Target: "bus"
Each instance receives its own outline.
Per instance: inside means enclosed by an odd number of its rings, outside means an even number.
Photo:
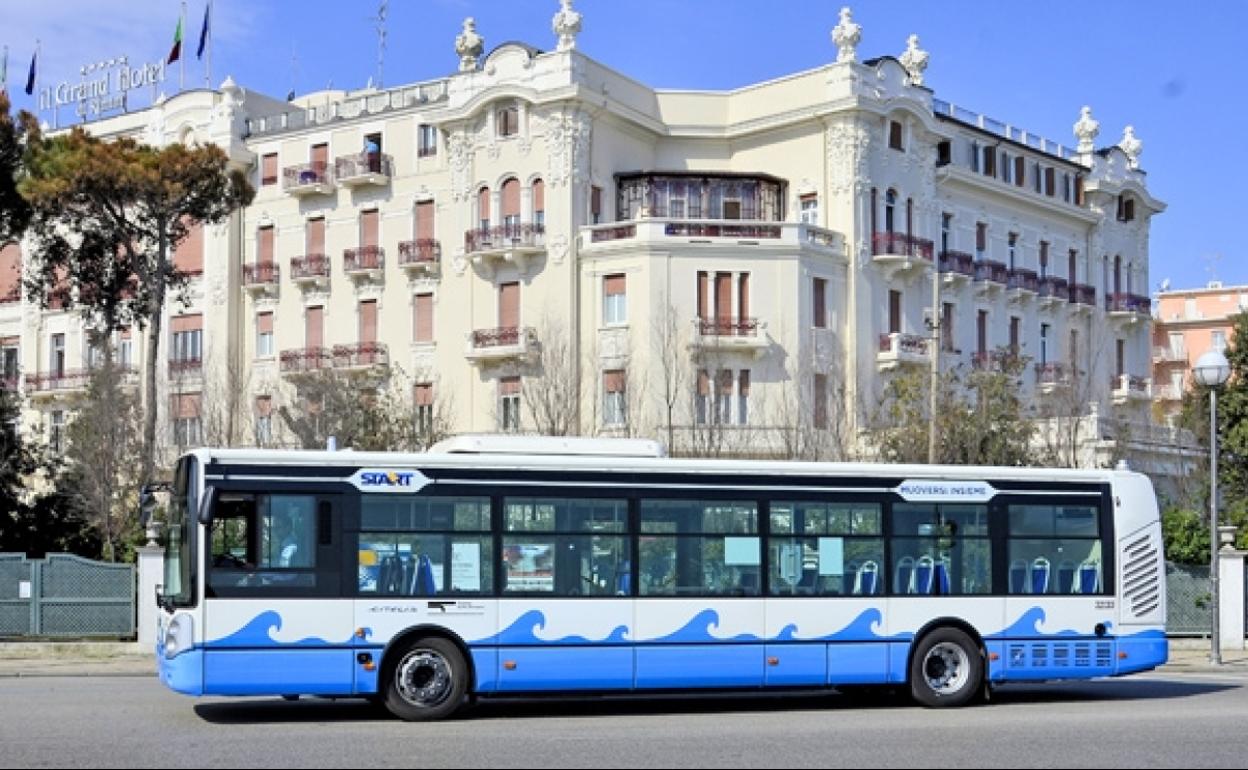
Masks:
[[[668,458],[658,443],[633,439],[460,437],[422,454],[221,449],[197,449],[178,460],[168,514],[164,582],[159,590],[158,669],[165,686],[189,695],[362,697],[375,700],[406,721],[443,718],[478,698],[539,694],[597,694],[704,690],[905,689],[923,706],[957,706],[985,698],[1003,683],[1118,676],[1155,668],[1166,661],[1164,560],[1157,502],[1149,479],[1131,471],[811,463]]]

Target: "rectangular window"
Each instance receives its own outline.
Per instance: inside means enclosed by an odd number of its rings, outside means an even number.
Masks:
[[[377,339],[378,309],[377,299],[361,301],[358,306],[358,340],[362,343],[375,343]]]
[[[1008,262],[1008,266],[1010,270],[1016,269],[1018,236],[1016,233],[1008,233],[1008,246],[1007,250]]]
[[[758,596],[760,592],[761,557],[758,508],[754,501],[682,500],[642,500],[641,505],[641,535],[639,543],[639,587],[641,596]]]
[[[16,343],[11,343],[7,342],[0,351],[0,374],[3,378],[6,388],[11,391],[16,389],[19,373],[20,349]]]
[[[1044,278],[1048,276],[1049,251],[1049,243],[1042,240],[1039,244],[1039,274],[1040,278]]]
[[[1099,524],[1099,510],[1094,506],[1036,505],[1009,505],[1008,590],[1009,594],[1099,594],[1105,591],[1102,570],[1103,558]]]
[[[198,393],[175,395],[172,400],[171,410],[174,423],[174,442],[177,447],[184,448],[202,445],[201,415],[202,411],[202,394]]]
[[[937,167],[949,165],[952,161],[951,157],[952,153],[951,144],[947,139],[937,144]]]
[[[621,426],[627,423],[627,409],[626,374],[625,370],[608,370],[603,372],[603,424],[607,426]]]
[[[1021,319],[1018,317],[1011,317],[1009,327],[1009,346],[1011,354],[1017,357],[1020,353]]]
[[[436,155],[438,147],[437,134],[437,130],[435,126],[425,124],[421,124],[418,129],[418,157],[430,157]]]
[[[172,342],[170,360],[178,362],[190,362],[202,360],[202,315],[188,315],[171,318]]]
[[[897,150],[904,150],[903,141],[903,127],[901,123],[897,121],[890,121],[889,126],[889,148]]]
[[[258,237],[257,264],[273,264],[275,253],[275,228],[270,226],[259,227]]]
[[[256,351],[256,357],[271,357],[275,354],[274,345],[274,331],[273,327],[274,317],[272,312],[262,312],[257,314],[256,321],[257,334]]]
[[[600,224],[602,220],[602,188],[593,185],[590,192],[590,224]]]
[[[413,302],[414,315],[413,320],[413,341],[420,343],[429,343],[434,341],[433,324],[433,293],[423,293],[415,295]]]
[[[604,276],[603,281],[604,303],[604,326],[627,324],[627,311],[626,276],[622,274]]]
[[[1054,167],[1046,167],[1044,176],[1045,180],[1045,192],[1047,196],[1052,197],[1056,195],[1056,173]]]
[[[981,261],[987,258],[987,224],[983,223],[976,223],[976,260]]]
[[[979,310],[977,316],[977,353],[981,356],[987,355],[987,339],[988,317],[988,311],[984,310]]]
[[[255,442],[258,447],[265,447],[271,445],[273,437],[272,428],[272,396],[258,396],[255,402]]]
[[[697,374],[697,378],[694,407],[695,415],[695,421],[697,425],[706,425],[709,419],[710,381],[709,374],[704,370],[699,370]]]
[[[988,505],[978,505],[897,503],[892,506],[892,538],[890,542],[891,569],[889,575],[892,594],[945,595],[968,595],[987,594],[992,591],[992,564],[988,522]]]
[[[500,402],[499,413],[499,429],[505,432],[515,432],[520,430],[521,422],[521,378],[518,376],[502,377],[499,382],[499,398]]]
[[[53,454],[58,455],[62,454],[65,448],[64,442],[65,434],[65,413],[61,410],[56,410],[51,412],[49,424],[49,449]]]
[[[1041,193],[1043,181],[1042,176],[1042,170],[1039,163],[1035,161],[1032,165],[1033,186],[1036,193]]]
[[[750,370],[742,370],[739,372],[738,389],[738,425],[749,425],[749,406],[751,379],[751,374]]]
[[[827,308],[826,304],[827,290],[827,280],[822,278],[812,278],[813,290],[813,326],[816,328],[827,328]]]
[[[218,497],[210,534],[211,553],[208,559],[208,596],[244,595],[266,591],[304,589],[296,592],[307,595],[307,589],[318,589],[317,554],[321,536],[321,522],[331,516],[330,503],[310,495],[282,494],[252,494],[227,492]],[[335,574],[332,584],[319,587],[337,592],[338,585]]]
[[[1051,327],[1050,324],[1042,323],[1040,331],[1040,341],[1039,364],[1043,366],[1049,363],[1049,351]]]
[[[504,527],[502,563],[505,594],[534,594],[565,597],[630,595],[631,591],[631,557],[628,533],[628,501],[623,499],[572,499],[507,497],[504,501]]]
[[[277,184],[278,180],[278,153],[267,153],[262,156],[261,169],[261,186],[268,186]]]
[[[953,303],[943,303],[942,310],[942,315],[940,323],[941,332],[942,350],[949,352],[954,352],[954,325],[955,307]]]
[[[1012,180],[1012,176],[1013,166],[1011,162],[1011,157],[1008,153],[1003,151],[1001,154],[1001,176],[1003,182],[1010,183]]]
[[[485,497],[460,497],[363,495],[360,527],[357,544],[358,564],[356,590],[360,595],[445,596],[493,594],[494,589],[494,553],[490,522],[490,499]]]
[[[714,419],[717,424],[726,425],[731,424],[732,418],[733,374],[732,370],[725,369],[717,371],[716,382]]]
[[[902,333],[902,292],[897,290],[889,290],[888,321],[888,332],[892,334]]]
[[[1014,160],[1014,182],[1016,186],[1021,187],[1025,186],[1025,175],[1026,163],[1025,158],[1021,156],[1017,156]]]
[[[801,195],[799,202],[799,221],[811,225],[819,226],[819,213],[818,196],[814,194]]]
[[[1227,345],[1226,332],[1223,330],[1215,330],[1211,332],[1211,349],[1220,352],[1225,352]]]
[[[875,595],[884,593],[884,542],[882,536],[882,509],[879,503],[792,502],[773,500],[770,505],[771,534],[768,540],[770,571],[770,593],[774,596],[824,596]]]
[[[520,305],[520,284],[515,282],[499,284],[499,327],[506,329],[517,329],[519,325]]]
[[[434,429],[433,419],[434,415],[434,383],[416,383],[414,387],[413,397],[414,401],[414,425],[417,435],[427,439],[431,437]]]
[[[994,148],[990,146],[984,148],[983,155],[983,174],[992,177],[996,177],[996,152]]]
[[[500,137],[508,137],[513,136],[519,133],[519,111],[517,107],[512,106],[499,109],[496,114],[497,122],[497,132]]]
[[[62,333],[51,334],[50,343],[49,373],[55,378],[65,377],[66,365],[65,335]]]

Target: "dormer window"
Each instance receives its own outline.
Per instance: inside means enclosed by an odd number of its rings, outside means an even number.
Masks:
[[[1125,222],[1134,220],[1134,199],[1124,195],[1118,195],[1118,205],[1117,220]]]
[[[517,107],[513,106],[500,108],[496,114],[496,123],[497,135],[500,137],[509,137],[519,134],[519,111]]]
[[[890,121],[889,126],[889,148],[904,151],[903,140],[903,128],[901,123],[897,121]]]

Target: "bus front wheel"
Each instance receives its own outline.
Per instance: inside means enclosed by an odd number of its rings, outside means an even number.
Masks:
[[[416,640],[397,651],[392,664],[387,666],[385,681],[385,705],[393,714],[407,721],[426,721],[444,718],[455,712],[464,701],[468,683],[467,665],[458,647],[446,638],[428,637]]]
[[[983,676],[983,659],[978,646],[965,632],[955,628],[943,627],[935,630],[923,637],[915,651],[909,671],[912,696],[921,704],[928,707],[962,706],[969,702],[981,691]]]

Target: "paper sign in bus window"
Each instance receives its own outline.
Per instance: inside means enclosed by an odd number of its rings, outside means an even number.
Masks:
[[[819,538],[819,574],[825,576],[839,576],[844,574],[844,539],[832,537]]]

